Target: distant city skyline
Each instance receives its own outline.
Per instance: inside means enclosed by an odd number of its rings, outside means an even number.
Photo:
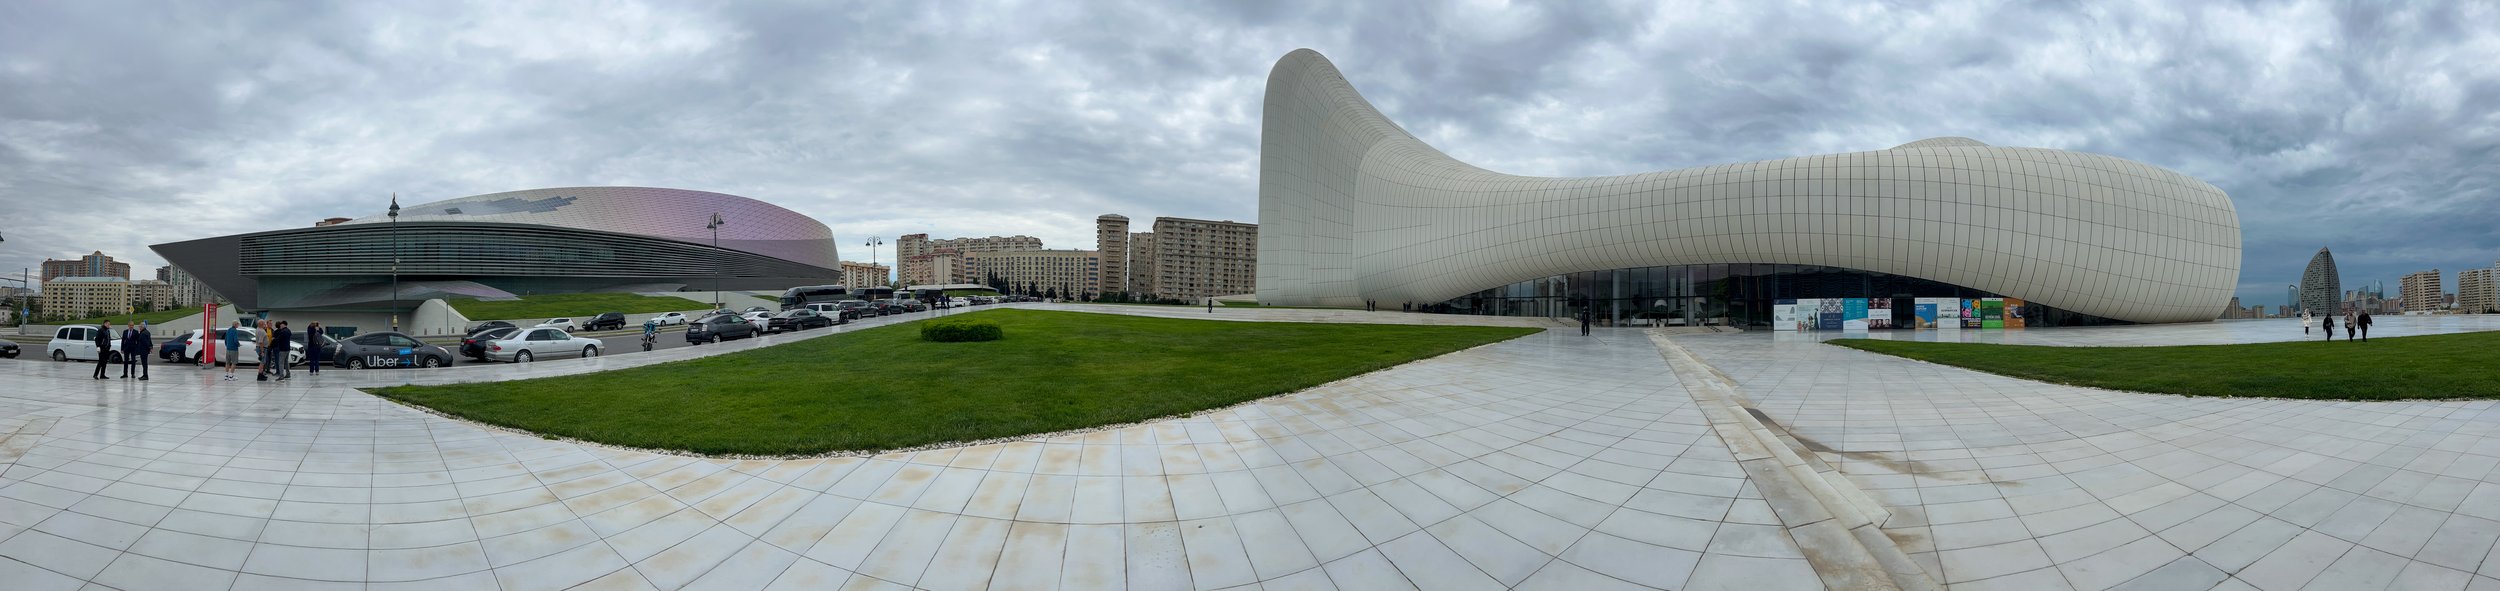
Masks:
[[[2500,252],[2500,93],[2489,50],[2500,42],[2500,7],[2489,3],[2138,3],[1925,5],[1423,4],[1303,2],[965,5],[926,3],[843,5],[611,3],[171,5],[108,1],[21,5],[0,26],[0,207],[9,213],[0,271],[103,250],[144,269],[163,264],[145,245],[375,215],[394,192],[412,202],[553,186],[632,185],[710,191],[764,199],[821,220],[853,250],[868,237],[1034,235],[1053,248],[1090,248],[1101,212],[1256,222],[1260,102],[1269,64],[1297,47],[1339,58],[1364,96],[1427,143],[1486,169],[1527,176],[1584,177],[1884,148],[1923,138],[1961,135],[1993,144],[2101,153],[2177,170],[2229,192],[2243,227],[2242,302],[2275,305],[2316,247],[2334,246],[2347,281],[2394,282],[2410,271],[2487,266]]]

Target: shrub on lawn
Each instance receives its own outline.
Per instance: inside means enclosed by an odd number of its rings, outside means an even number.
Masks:
[[[925,321],[920,329],[920,335],[924,340],[936,342],[963,342],[994,341],[1003,338],[1003,331],[997,323],[985,321]]]

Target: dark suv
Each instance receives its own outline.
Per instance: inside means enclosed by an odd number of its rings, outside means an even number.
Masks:
[[[626,323],[624,314],[620,312],[609,312],[600,314],[588,320],[581,328],[585,331],[614,330],[623,329]]]
[[[755,336],[755,328],[752,323],[736,315],[713,315],[691,324],[685,332],[685,340],[690,344],[696,344],[725,341]]]

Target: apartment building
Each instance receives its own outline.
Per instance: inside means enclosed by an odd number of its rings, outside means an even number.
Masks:
[[[48,281],[61,277],[115,277],[128,280],[131,272],[129,264],[117,261],[112,257],[97,251],[76,259],[59,260],[47,259],[41,263],[39,281]]]
[[[2400,281],[2400,287],[2403,309],[2406,313],[2427,312],[2443,309],[2443,297],[2442,276],[2439,270],[2433,269],[2404,275]]]
[[[1127,288],[1129,293],[1147,296],[1155,293],[1155,271],[1158,258],[1156,254],[1156,243],[1153,232],[1138,232],[1131,233],[1128,241],[1130,253],[1126,263],[1128,268],[1122,271],[1127,277]]]
[[[1116,214],[1105,214],[1097,218],[1097,250],[1101,258],[1102,279],[1099,290],[1104,293],[1129,291],[1128,284],[1131,253],[1129,225],[1129,218]]]
[[[2481,313],[2500,312],[2500,263],[2495,263],[2494,267],[2463,270],[2458,275],[2455,310],[2460,313]]]
[[[172,285],[163,280],[144,280],[130,281],[128,290],[129,304],[133,309],[162,310],[177,307],[176,292]]]
[[[131,298],[130,281],[121,277],[56,277],[42,282],[41,298],[46,315],[58,318],[81,318],[93,315],[111,315],[131,313]]]
[[[1154,222],[1154,296],[1187,300],[1217,296],[1254,293],[1256,288],[1257,225],[1230,221],[1159,217]]]
[[[897,258],[896,269],[904,285],[958,283],[967,269],[961,256],[975,253],[1043,250],[1041,239],[1029,236],[992,236],[931,240],[926,233],[903,235],[896,240]],[[953,262],[955,277],[941,272],[939,267],[948,265],[937,260],[946,255],[957,255]],[[972,274],[977,282],[978,273]]]
[[[1096,250],[1000,250],[965,253],[963,259],[971,282],[987,284],[989,278],[996,277],[999,284],[992,287],[1009,292],[1023,292],[1028,286],[1045,291],[1054,290],[1064,298],[1079,294],[1101,294],[1102,258]]]
[[[893,268],[887,265],[849,261],[839,261],[842,284],[852,287],[883,286],[890,284],[889,271]]]

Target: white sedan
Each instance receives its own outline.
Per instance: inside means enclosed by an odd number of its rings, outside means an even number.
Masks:
[[[685,325],[690,319],[682,312],[669,312],[652,318],[651,321],[661,326]]]
[[[258,345],[258,330],[253,328],[239,328],[238,344],[240,351],[230,351],[225,347],[223,335],[228,329],[218,329],[210,332],[206,341],[212,341],[217,348],[217,360],[222,365],[230,359],[237,360],[237,365],[257,365],[259,360]],[[203,340],[199,328],[189,331],[192,336],[183,353],[185,362],[197,363],[203,353]],[[306,361],[306,354],[299,338],[288,352],[288,365],[301,367]]]
[[[772,316],[772,312],[755,311],[742,314],[741,317],[747,321],[755,327],[755,331],[759,334],[764,333],[769,325],[769,321]]]
[[[539,324],[537,327],[561,329],[568,332],[572,331],[579,330],[575,322],[569,318],[552,318],[547,321]]]
[[[486,342],[485,353],[489,360],[522,363],[530,362],[540,358],[595,357],[604,349],[604,342],[594,338],[574,336],[560,329],[548,327],[535,327],[518,331],[508,338]]]

